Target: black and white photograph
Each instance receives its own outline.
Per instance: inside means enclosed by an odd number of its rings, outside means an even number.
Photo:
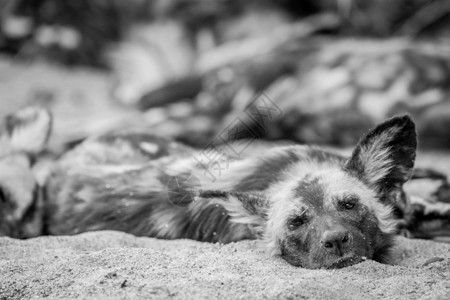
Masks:
[[[19,299],[387,299],[450,299],[450,0],[0,0],[0,300]]]

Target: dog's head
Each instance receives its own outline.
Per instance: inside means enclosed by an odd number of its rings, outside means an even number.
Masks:
[[[403,183],[409,179],[413,170],[417,143],[414,122],[407,116],[398,116],[379,125],[362,138],[354,149],[351,157],[347,159],[332,155],[317,149],[297,154],[303,157],[281,174],[281,178],[264,192],[252,193],[233,192],[219,200],[235,221],[251,225],[267,242],[270,249],[293,265],[309,268],[337,268],[351,265],[366,259],[372,259],[383,262],[388,258],[389,250],[392,245],[392,237],[396,230],[396,223],[392,215],[392,206],[400,195]]]
[[[41,222],[38,199],[38,186],[32,169],[35,156],[45,148],[50,132],[52,119],[50,113],[44,109],[34,108],[26,108],[6,117],[2,123],[0,128],[0,236],[5,235],[15,237],[27,237],[34,236],[40,233],[41,229]]]

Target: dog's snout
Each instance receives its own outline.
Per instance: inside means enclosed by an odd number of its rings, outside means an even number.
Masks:
[[[345,248],[347,247],[351,240],[351,237],[349,232],[345,230],[341,229],[339,230],[328,230],[324,232],[321,241],[322,246],[329,252],[334,253],[340,256],[342,256],[344,253]]]

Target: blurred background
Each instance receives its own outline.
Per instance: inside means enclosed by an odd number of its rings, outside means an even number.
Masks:
[[[0,117],[25,105],[40,105],[48,107],[55,113],[54,136],[50,143],[53,150],[61,151],[89,136],[117,129],[139,127],[201,148],[215,140],[255,138],[341,146],[353,145],[368,128],[392,115],[407,112],[413,115],[417,123],[421,149],[448,149],[450,145],[450,1],[446,0],[223,0],[0,0]]]

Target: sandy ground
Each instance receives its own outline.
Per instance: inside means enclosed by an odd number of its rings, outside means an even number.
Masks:
[[[134,237],[127,234],[115,232],[95,232],[69,237],[42,237],[24,241],[0,237],[0,299],[43,298],[108,298],[117,299],[128,298],[159,299],[164,298],[189,299],[262,299],[450,299],[450,244],[399,238],[396,253],[395,265],[385,265],[370,261],[339,270],[309,270],[293,267],[280,259],[267,256],[254,240],[225,245],[209,244],[186,240],[168,241]],[[44,65],[13,64],[0,58],[0,116],[26,104],[44,102],[49,102],[55,111],[55,137],[51,143],[57,147],[62,138],[81,136],[93,126],[89,122],[112,116],[112,123],[125,116],[127,120],[136,114],[111,104],[107,92],[108,83],[106,75],[80,70],[64,70]],[[450,156],[445,153],[419,154],[418,166],[432,166],[449,174]],[[95,123],[99,131],[108,125]]]
[[[255,241],[245,241],[226,245],[210,244],[186,240],[167,241],[150,238],[139,238],[120,232],[93,232],[71,237],[41,237],[26,241],[0,238],[0,299],[38,298],[44,297],[57,298],[131,298],[154,299],[166,298],[185,299],[336,299],[450,299],[450,245],[433,242],[400,238],[396,252],[396,265],[385,265],[370,261],[338,270],[309,270],[293,267],[280,259],[268,257]]]

